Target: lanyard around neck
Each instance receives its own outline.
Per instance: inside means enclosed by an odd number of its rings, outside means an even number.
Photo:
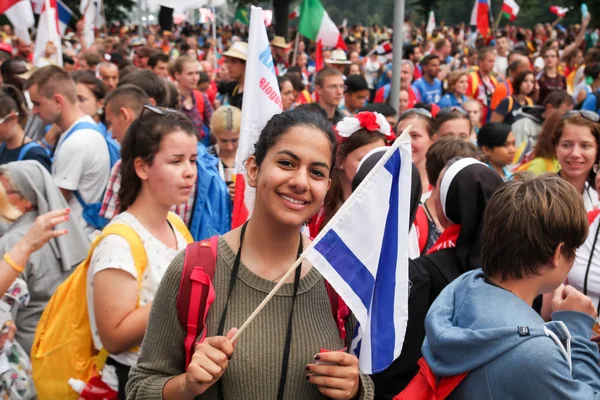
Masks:
[[[288,321],[285,342],[283,352],[283,356],[279,386],[278,391],[277,400],[283,400],[285,389],[290,355],[294,308],[300,281],[301,269],[300,265],[295,272],[294,284],[292,300],[292,304]],[[241,260],[242,246],[248,222],[246,222],[241,229],[240,238],[240,245],[233,266],[230,279],[228,294],[224,309],[220,319],[217,335],[223,336],[228,309],[229,302],[238,277]],[[220,400],[224,400],[224,395],[222,383],[222,378],[217,382],[218,396]],[[300,233],[300,241],[296,258],[300,258],[303,251],[303,245],[302,236]]]

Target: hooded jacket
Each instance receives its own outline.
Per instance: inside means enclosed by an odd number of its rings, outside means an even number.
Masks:
[[[536,142],[541,131],[541,127],[544,121],[543,115],[544,111],[544,108],[540,106],[525,106],[518,110],[514,114],[515,120],[512,124],[512,130],[515,137],[517,146],[531,138],[534,146]]]
[[[553,312],[552,322],[545,323],[532,307],[510,292],[485,281],[483,271],[479,269],[466,273],[446,287],[434,302],[427,316],[425,327],[427,334],[422,350],[423,356],[437,377],[470,373],[447,399],[545,399],[600,399],[600,375],[598,346],[590,340],[594,319],[587,314],[571,311]]]

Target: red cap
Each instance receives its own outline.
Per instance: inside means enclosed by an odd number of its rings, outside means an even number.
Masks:
[[[13,53],[13,47],[9,44],[4,42],[0,42],[0,51],[3,51],[9,53],[11,56]]]

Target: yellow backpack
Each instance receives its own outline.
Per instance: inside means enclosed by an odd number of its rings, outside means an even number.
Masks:
[[[67,385],[70,377],[86,382],[101,371],[109,354],[104,348],[99,351],[95,350],[89,319],[86,292],[87,273],[93,252],[102,239],[111,234],[119,235],[127,241],[131,249],[137,273],[138,288],[141,288],[142,279],[147,263],[147,256],[141,239],[134,229],[125,224],[116,223],[108,225],[92,243],[87,257],[75,270],[67,280],[60,285],[48,303],[42,315],[36,330],[31,355],[33,378],[39,400],[71,399],[75,400],[79,396]],[[175,214],[169,213],[168,219],[172,226],[179,231],[188,243],[194,242],[186,226]]]

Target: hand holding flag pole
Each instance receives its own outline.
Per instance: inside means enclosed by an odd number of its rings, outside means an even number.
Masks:
[[[400,146],[407,141],[410,143],[410,139],[408,133],[412,127],[410,124],[406,128],[374,168],[370,171],[362,182],[353,193],[346,201],[313,242],[302,254],[279,281],[271,291],[240,327],[230,340],[233,344],[235,342],[266,305],[276,294],[289,278],[294,271],[300,266],[305,258],[305,254],[311,251],[315,246],[330,229],[338,224],[339,220],[344,218],[348,215],[352,215],[352,211],[351,204],[365,195],[365,194],[375,176],[388,160],[393,153],[397,151]]]

